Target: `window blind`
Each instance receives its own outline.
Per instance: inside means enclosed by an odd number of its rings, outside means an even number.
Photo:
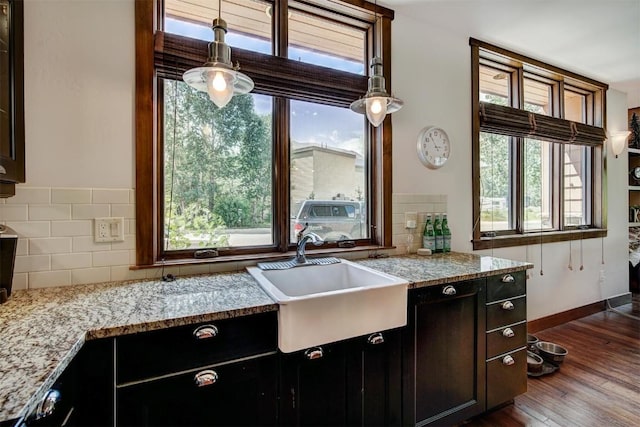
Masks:
[[[521,109],[480,101],[480,130],[484,132],[495,133],[509,136],[542,140],[558,143],[581,145],[596,147],[602,146],[606,138],[606,134],[603,128],[558,118],[530,112]]]

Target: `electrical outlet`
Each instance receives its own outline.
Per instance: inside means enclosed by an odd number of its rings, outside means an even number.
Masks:
[[[415,229],[417,226],[417,212],[406,212],[405,215],[405,228],[411,229]]]
[[[103,242],[113,242],[124,241],[124,217],[104,217],[102,218],[95,218],[94,225],[94,241],[98,243]]]

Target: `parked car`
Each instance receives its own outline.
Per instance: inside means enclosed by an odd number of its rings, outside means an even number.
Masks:
[[[293,210],[291,239],[295,240],[296,234],[304,228],[305,224],[308,224],[307,232],[313,232],[326,241],[358,239],[367,237],[366,217],[364,203],[359,201],[333,200],[305,200],[297,204],[297,208]]]

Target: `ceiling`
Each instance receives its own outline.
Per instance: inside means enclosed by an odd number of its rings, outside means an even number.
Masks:
[[[640,0],[380,0],[378,4],[395,10],[396,18],[417,19],[424,25],[440,27],[445,31],[463,33],[467,35],[609,84],[612,88],[627,92],[640,90]]]

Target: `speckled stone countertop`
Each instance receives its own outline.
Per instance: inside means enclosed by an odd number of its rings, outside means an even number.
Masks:
[[[493,257],[462,253],[450,253],[448,254],[435,254],[430,256],[410,255],[398,257],[383,258],[360,260],[359,262],[368,267],[408,280],[410,289],[483,277],[520,271],[534,267],[529,263]]]
[[[278,307],[246,272],[177,278],[174,282],[153,281],[72,286],[13,292],[8,301],[0,306],[0,421],[10,420],[27,414],[55,381],[86,340],[132,333],[269,311],[276,311]]]
[[[74,286],[14,292],[6,303],[0,306],[0,422],[23,416],[30,412],[87,340],[108,337],[269,311],[275,311],[279,308],[261,289],[247,272],[230,273],[180,278],[173,282],[147,281]],[[534,266],[526,263],[470,254],[452,253],[427,257],[409,256],[359,260],[363,265],[409,280],[411,288],[433,285],[523,270]]]

